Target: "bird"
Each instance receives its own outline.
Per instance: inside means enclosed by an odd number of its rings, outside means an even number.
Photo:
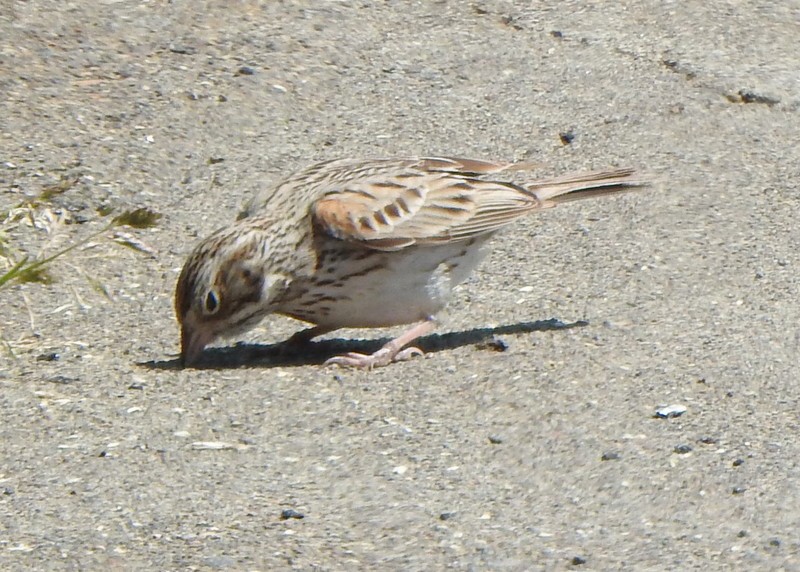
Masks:
[[[408,329],[372,354],[350,352],[328,359],[324,364],[371,369],[420,355],[422,351],[409,344],[436,329],[436,314],[446,305],[455,286],[466,280],[488,252],[491,236],[521,217],[573,200],[616,194],[649,185],[630,168],[617,168],[538,180],[513,173],[530,171],[533,165],[447,157],[414,157],[410,158],[334,159],[313,165],[256,194],[233,223],[212,233],[193,248],[178,278],[175,295],[175,309],[181,332],[180,361],[185,368],[198,365],[205,347],[217,339],[240,335],[274,313],[309,323],[311,327],[296,332],[288,342],[299,344],[341,328],[376,328],[407,325]]]

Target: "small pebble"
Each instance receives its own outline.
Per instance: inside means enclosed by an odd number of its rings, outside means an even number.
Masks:
[[[238,451],[248,449],[247,445],[240,443],[216,441],[210,441],[204,442],[200,441],[191,443],[190,447],[195,450],[204,450],[217,451],[234,450]]]
[[[587,561],[585,557],[579,556],[575,556],[571,559],[571,563],[573,566],[577,566],[581,565],[586,564]]]
[[[737,537],[742,538],[744,538],[748,536],[748,532],[745,530],[740,530],[737,535]]]
[[[655,417],[660,418],[666,418],[666,419],[678,417],[684,414],[688,410],[685,406],[678,404],[675,404],[660,408],[655,411]]]
[[[690,453],[693,449],[690,445],[686,444],[679,444],[681,445],[677,445],[674,449],[674,452],[678,454],[685,454]]]
[[[743,494],[746,490],[746,488],[744,487],[740,487],[736,486],[738,487],[733,487],[732,492],[732,494],[736,495]]]
[[[169,46],[170,52],[183,55],[191,55],[196,53],[196,48],[180,44],[173,44]]]
[[[769,544],[770,546],[777,547],[781,545],[781,543],[780,539],[776,538],[772,538],[774,539],[770,539]]]
[[[491,444],[500,444],[504,441],[503,440],[500,436],[495,435],[491,435],[487,438]]]
[[[458,512],[452,511],[454,512],[444,512],[439,515],[439,519],[443,521],[449,520],[455,517],[457,513]]]
[[[254,75],[255,71],[252,67],[246,66],[241,66],[237,71],[238,76],[239,75]]]
[[[744,462],[744,460],[740,458],[736,458],[732,463],[733,466],[736,467],[741,466]]]
[[[603,461],[618,460],[621,458],[621,454],[619,452],[613,451],[607,451],[602,454],[601,459]]]
[[[751,90],[741,89],[736,95],[728,96],[728,99],[733,102],[766,104],[771,106],[780,103],[780,98],[755,92]],[[736,100],[738,95],[738,101]]]
[[[700,443],[708,445],[716,444],[718,441],[717,439],[712,437],[705,436],[698,439]]]
[[[476,347],[481,350],[489,350],[497,352],[503,352],[507,351],[509,347],[507,343],[503,339],[496,337],[491,338],[493,339],[477,344]]]
[[[559,133],[559,139],[563,145],[568,145],[572,143],[575,138],[575,134],[572,131]]]
[[[297,519],[301,519],[306,518],[304,514],[293,509],[284,509],[281,513],[280,520]]]

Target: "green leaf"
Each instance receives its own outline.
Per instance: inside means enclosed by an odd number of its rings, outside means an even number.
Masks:
[[[106,286],[99,280],[93,277],[83,270],[82,273],[93,289],[102,295],[110,301],[114,301],[112,297]]]
[[[60,182],[44,188],[39,194],[37,198],[42,201],[48,201],[54,197],[66,192],[76,185],[80,179],[78,176],[77,178],[71,179],[62,178]]]
[[[45,267],[35,264],[31,264],[26,267],[21,269],[19,273],[15,276],[15,281],[22,283],[30,282],[31,283],[52,284],[55,280]]]
[[[138,252],[150,255],[151,257],[155,258],[157,254],[156,251],[137,238],[126,232],[116,231],[114,234],[113,241]]]
[[[10,248],[9,241],[5,232],[0,231],[0,257],[8,259],[12,257],[11,249]]]
[[[114,208],[108,205],[102,205],[96,208],[98,214],[103,217],[107,216],[113,212]]]
[[[14,266],[1,275],[0,276],[0,287],[1,287],[8,282],[16,278],[22,270],[29,258],[25,257],[14,265]]]
[[[147,208],[140,208],[131,211],[127,211],[115,217],[111,223],[115,226],[128,226],[139,229],[150,228],[156,225],[162,215]]]

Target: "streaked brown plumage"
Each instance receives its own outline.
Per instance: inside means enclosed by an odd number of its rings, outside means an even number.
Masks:
[[[476,160],[445,158],[413,158],[409,159],[339,160],[316,164],[256,196],[234,223],[213,233],[195,248],[181,272],[176,291],[176,311],[181,327],[181,358],[186,365],[196,362],[204,347],[219,336],[229,336],[248,329],[270,313],[281,313],[315,325],[295,337],[305,340],[342,327],[378,327],[416,323],[413,328],[372,355],[350,354],[330,359],[328,363],[372,368],[422,352],[414,348],[402,350],[410,342],[433,329],[433,316],[445,305],[453,287],[466,279],[485,254],[485,242],[497,231],[525,214],[572,200],[615,193],[647,185],[626,168],[519,184],[495,176],[502,172],[525,170],[525,166]]]

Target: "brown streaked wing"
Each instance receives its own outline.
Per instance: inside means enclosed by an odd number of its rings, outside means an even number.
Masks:
[[[533,194],[514,184],[477,179],[480,174],[502,171],[512,165],[464,159],[427,158],[403,165],[395,164],[392,170],[351,181],[327,192],[313,207],[315,221],[323,231],[339,239],[358,242],[378,250],[397,250],[415,244],[428,244],[464,240],[497,230],[541,204]]]
[[[436,172],[445,172],[458,173],[463,176],[472,175],[480,175],[500,172],[514,166],[514,163],[496,162],[482,160],[458,158],[446,157],[425,157],[419,159],[413,166],[421,171]]]

